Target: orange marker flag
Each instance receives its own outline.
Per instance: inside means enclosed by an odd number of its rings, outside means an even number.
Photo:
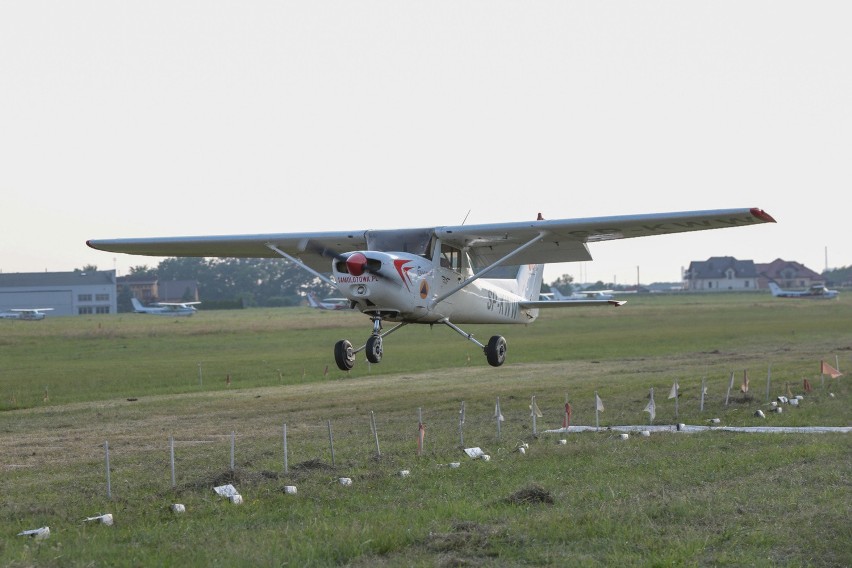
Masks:
[[[563,420],[563,428],[568,428],[570,425],[572,409],[570,404],[566,402],[565,405],[565,412]]]
[[[820,373],[824,375],[828,375],[831,379],[837,378],[843,375],[841,372],[834,368],[823,360],[819,363],[821,364],[820,369]]]

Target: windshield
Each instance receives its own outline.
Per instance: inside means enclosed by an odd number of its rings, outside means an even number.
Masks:
[[[368,250],[387,252],[404,252],[419,255],[431,259],[432,253],[433,231],[429,229],[412,229],[408,230],[372,231],[367,231],[367,240]]]

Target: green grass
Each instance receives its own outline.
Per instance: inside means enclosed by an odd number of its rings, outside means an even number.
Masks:
[[[410,566],[515,565],[564,566],[852,566],[850,438],[848,434],[656,434],[622,440],[606,426],[647,423],[647,393],[654,386],[658,424],[699,424],[718,416],[724,425],[850,426],[848,377],[820,382],[819,359],[852,369],[852,305],[847,294],[832,302],[781,301],[759,294],[726,295],[638,296],[619,309],[585,308],[548,311],[531,327],[470,326],[480,340],[501,332],[509,342],[508,364],[490,369],[478,349],[448,329],[410,326],[385,339],[385,361],[370,368],[362,359],[350,374],[337,371],[330,353],[335,340],[366,338],[370,323],[362,315],[295,309],[202,312],[190,319],[129,316],[50,318],[40,322],[0,321],[0,450],[1,454],[0,565]],[[771,398],[790,390],[799,395],[805,377],[817,388],[797,408],[755,419],[756,408],[767,410],[766,379],[771,365]],[[605,401],[601,433],[542,434],[560,425],[566,395],[573,407],[572,424],[594,424],[594,391]],[[469,460],[459,449],[459,407],[466,402],[465,446],[479,446],[493,457],[489,462]],[[246,500],[240,507],[215,496],[212,486],[234,482]],[[51,538],[38,542],[15,536],[20,530],[50,525]],[[175,436],[177,487],[170,486],[168,437]],[[112,511],[116,526],[84,524],[82,518]],[[110,443],[112,497],[107,499],[103,444]],[[427,427],[423,456],[415,455],[419,411]],[[534,394],[543,414],[534,437],[528,405]],[[682,387],[677,417],[667,395],[674,380]],[[288,427],[289,472],[283,472],[282,424]],[[498,395],[505,420],[498,440],[493,413]],[[369,412],[374,411],[382,454],[377,458]],[[698,408],[701,379],[709,386],[703,414]],[[186,503],[188,513],[177,517],[167,509],[174,502]],[[230,469],[230,432],[236,433],[235,470]],[[752,381],[748,396],[738,391],[745,370]],[[723,404],[731,372],[736,382],[728,407]],[[328,442],[329,420],[334,431],[334,465]],[[335,482],[341,475],[354,479],[350,488]],[[282,487],[296,484],[298,495],[284,495]],[[525,456],[515,450],[521,441],[530,444]]]

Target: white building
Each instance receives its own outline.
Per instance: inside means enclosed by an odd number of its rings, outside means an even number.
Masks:
[[[50,316],[103,314],[117,314],[117,290],[114,269],[108,271],[23,273],[0,274],[0,312],[18,308],[52,308]]]
[[[712,257],[706,261],[692,261],[684,276],[686,289],[694,291],[754,291],[758,289],[758,274],[753,260],[738,260],[732,257]]]

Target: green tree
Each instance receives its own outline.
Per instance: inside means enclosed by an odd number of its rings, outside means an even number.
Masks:
[[[560,291],[560,293],[567,296],[572,294],[574,290],[573,280],[574,281],[573,275],[564,274],[556,280],[551,283],[551,287],[553,287]]]

